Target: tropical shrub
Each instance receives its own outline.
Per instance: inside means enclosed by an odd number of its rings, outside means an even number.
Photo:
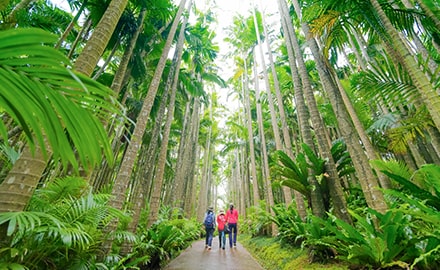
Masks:
[[[198,239],[202,233],[203,229],[199,222],[195,220],[189,220],[181,217],[180,209],[164,206],[160,209],[159,214],[158,221],[149,228],[142,227],[138,230],[139,240],[135,245],[133,253],[140,257],[148,258],[149,259],[139,263],[138,266],[142,269],[158,269],[170,260],[175,257],[183,250],[189,246],[193,241]]]
[[[1,241],[0,252],[0,269],[62,269],[96,269],[105,268],[104,264],[100,263],[97,259],[100,249],[100,245],[103,238],[102,228],[115,218],[122,219],[128,218],[121,212],[107,206],[109,194],[93,194],[84,179],[71,177],[66,178],[58,179],[44,187],[37,189],[29,204],[27,211],[19,212],[8,212],[0,213],[0,225],[6,226],[8,239]],[[124,234],[127,240],[134,241],[134,235]]]
[[[270,214],[266,210],[266,205],[264,201],[260,201],[259,206],[253,206],[247,209],[247,213],[246,220],[239,221],[241,225],[240,226],[240,232],[254,236],[269,235],[269,229],[272,222],[272,218]]]
[[[332,216],[332,219],[324,220],[315,218],[314,223],[320,225],[327,233],[318,237],[308,237],[307,244],[318,244],[325,245],[334,249],[338,259],[344,260],[355,266],[360,266],[372,268],[385,268],[395,266],[403,267],[405,268],[409,266],[406,260],[408,254],[412,254],[414,250],[414,244],[418,241],[414,238],[409,226],[410,221],[410,217],[400,212],[396,213],[389,211],[384,214],[379,213],[369,208],[367,215],[359,215],[349,210],[355,221],[354,226]]]
[[[284,242],[288,243],[292,245],[300,245],[306,236],[306,225],[299,215],[296,209],[291,205],[287,208],[284,207],[284,205],[278,205],[273,208],[275,214],[272,218],[273,222],[278,226],[279,235],[277,236]]]

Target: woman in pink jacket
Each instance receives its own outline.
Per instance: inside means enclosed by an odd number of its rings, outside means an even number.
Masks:
[[[233,202],[232,204],[231,202],[230,207],[226,214],[226,219],[228,224],[229,230],[229,242],[231,249],[232,247],[232,246],[236,247],[237,233],[238,212],[234,207]]]

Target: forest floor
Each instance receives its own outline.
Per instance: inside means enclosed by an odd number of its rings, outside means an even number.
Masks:
[[[217,237],[213,242],[213,246],[211,250],[205,249],[205,240],[203,239],[195,242],[167,265],[162,269],[167,270],[197,270],[216,269],[239,270],[264,270],[261,266],[239,242],[236,248],[229,248],[228,243],[225,250],[219,248],[218,239]]]
[[[245,247],[260,264],[265,270],[325,270],[347,270],[351,268],[348,265],[334,259],[329,259],[325,262],[311,262],[308,251],[299,247],[293,247],[289,245],[283,245],[279,239],[271,237],[256,237],[252,238],[249,236],[241,235],[239,239]]]

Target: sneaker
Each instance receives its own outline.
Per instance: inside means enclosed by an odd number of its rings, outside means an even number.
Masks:
[[[236,244],[234,242],[234,248],[236,248]]]
[[[209,248],[208,247],[208,245],[205,245],[205,249]]]
[[[225,247],[222,247],[223,250],[225,250]]]
[[[211,250],[211,248],[212,247],[208,246],[208,250]]]

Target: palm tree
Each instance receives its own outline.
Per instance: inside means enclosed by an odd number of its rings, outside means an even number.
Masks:
[[[253,195],[253,205],[258,207],[260,199],[259,183],[257,173],[257,162],[254,136],[254,132],[251,106],[251,94],[249,88],[249,73],[248,64],[249,60],[248,53],[253,45],[252,43],[255,41],[254,32],[248,31],[254,27],[254,23],[244,19],[241,15],[233,18],[233,25],[228,36],[225,40],[226,41],[231,44],[234,57],[235,62],[238,67],[231,81],[233,83],[235,79],[240,78],[240,81],[236,87],[242,92],[238,94],[242,100],[244,117],[244,121],[246,125],[249,148],[248,154],[250,159],[250,173]],[[235,51],[239,52],[235,55]]]
[[[437,129],[440,129],[440,110],[438,94],[429,80],[418,66],[418,64],[411,52],[410,52],[402,41],[397,30],[392,24],[390,20],[386,15],[380,4],[377,0],[370,0],[371,4],[386,32],[389,36],[382,36],[385,45],[389,53],[393,52],[398,57],[397,59],[405,68],[408,72],[421,95],[423,100],[431,115],[434,123]]]
[[[291,21],[287,11],[284,0],[280,0],[278,3],[279,10],[281,15],[281,21],[283,29],[284,29],[286,46],[287,46],[289,63],[294,87],[295,101],[300,132],[301,132],[301,137],[304,143],[308,145],[312,149],[314,149],[313,139],[310,127],[308,123],[310,116],[304,100],[303,89],[297,68],[295,52],[293,48],[293,41],[295,33],[293,31]],[[325,209],[322,198],[321,190],[313,173],[309,173],[309,183],[316,187],[311,193],[311,197],[309,198],[313,214],[320,217],[325,216]]]
[[[269,103],[269,110],[271,118],[272,129],[276,147],[277,150],[282,150],[283,146],[281,141],[281,137],[279,133],[279,128],[277,118],[277,112],[274,105],[271,89],[264,56],[262,42],[261,43],[260,32],[257,17],[254,7],[253,11],[253,15],[254,21],[257,40],[257,44],[260,44],[259,48],[260,60],[263,67],[263,73],[265,85]],[[289,187],[283,186],[282,188],[286,205],[287,207],[291,203],[292,199],[291,193]],[[269,39],[267,36],[265,21],[262,21],[263,27],[263,31],[266,39],[266,43],[270,54],[270,50]],[[271,68],[274,68],[273,61],[271,63]],[[264,19],[264,17],[261,18]]]
[[[77,59],[74,66],[76,70],[88,76],[90,76],[101,57],[109,41],[128,2],[128,0],[112,0],[109,5],[98,24],[93,31],[93,34],[87,42],[82,52]]]
[[[109,203],[109,205],[117,209],[122,209],[126,196],[125,192],[128,186],[138,153],[145,130],[159,85],[160,81],[165,65],[170,48],[176,32],[176,30],[185,7],[186,0],[182,0],[172,25],[164,48],[160,59],[149,87],[149,89],[136,122],[136,125],[133,131],[130,142],[127,148],[123,159],[114,185],[112,191],[113,198]],[[112,238],[108,238],[103,245],[105,255],[111,250]],[[118,222],[113,222],[107,227],[107,232],[113,232],[116,228]]]
[[[271,215],[274,215],[273,206],[275,205],[272,187],[271,178],[269,167],[268,155],[265,134],[265,130],[263,124],[263,119],[261,101],[260,97],[259,82],[259,75],[257,69],[257,60],[256,49],[254,46],[254,50],[253,54],[254,58],[253,65],[253,69],[255,92],[255,99],[257,115],[257,120],[258,130],[260,142],[261,151],[262,167],[262,173],[263,177],[265,198],[267,202],[267,207]],[[276,224],[272,222],[272,235],[276,235],[277,231]]]
[[[148,226],[151,226],[157,219],[160,207],[161,196],[164,176],[164,170],[166,162],[166,158],[168,151],[168,144],[172,121],[174,117],[174,113],[176,96],[177,91],[179,74],[182,56],[186,25],[188,20],[188,16],[185,16],[182,24],[177,43],[177,49],[175,53],[175,61],[173,61],[173,67],[169,74],[169,79],[170,83],[165,86],[171,88],[169,100],[166,120],[163,132],[162,142],[158,158],[155,176],[155,180],[153,184],[150,202],[150,209],[148,221]],[[192,0],[190,0],[188,6],[189,11],[192,5]]]
[[[359,138],[348,115],[340,92],[334,83],[334,79],[329,75],[332,74],[325,63],[316,43],[313,38],[309,38],[308,43],[314,57],[320,77],[325,89],[327,92],[338,120],[339,129],[345,141],[348,148],[358,175],[360,183],[366,199],[369,206],[381,212],[385,211],[387,207],[383,198],[383,194],[377,189],[378,185],[378,179],[374,174],[363,149],[359,142]],[[308,26],[306,22],[302,22],[301,26],[306,35],[309,35]],[[297,11],[298,18],[302,19],[300,11]],[[299,7],[298,1],[294,1],[295,7]],[[358,127],[358,129],[362,129],[362,127]]]
[[[55,41],[56,37],[38,29],[17,29],[0,32],[2,58],[3,64],[0,90],[4,104],[2,106],[17,125],[21,126],[27,138],[27,144],[20,159],[16,162],[6,178],[0,186],[0,211],[20,211],[24,210],[46,166],[46,161],[51,157],[56,160],[60,160],[64,166],[70,163],[78,170],[78,162],[75,156],[76,152],[82,165],[86,167],[92,167],[99,163],[102,158],[102,152],[112,163],[112,155],[109,155],[109,143],[107,137],[99,120],[109,117],[109,115],[118,113],[117,105],[108,89],[82,75],[76,74],[64,67],[62,63],[69,64],[68,60],[59,52],[47,46]],[[4,123],[1,123],[3,142],[7,137]],[[27,109],[22,111],[24,103]]]

